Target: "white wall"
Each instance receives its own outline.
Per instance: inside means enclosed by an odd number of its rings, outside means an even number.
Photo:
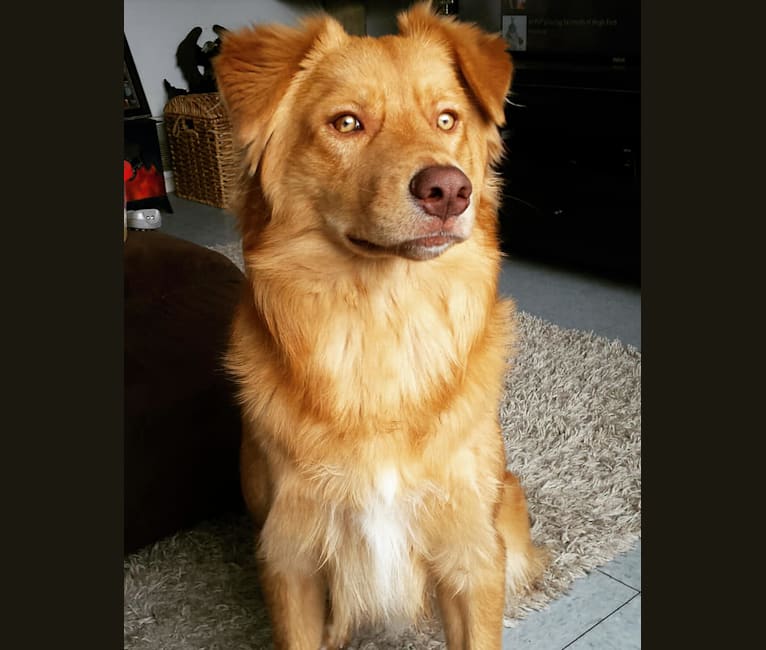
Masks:
[[[319,8],[321,0],[124,0],[124,29],[153,116],[161,117],[167,99],[162,80],[167,79],[173,86],[186,89],[187,85],[175,62],[175,52],[179,44],[194,26],[200,26],[203,30],[198,42],[200,46],[217,37],[212,30],[212,24],[219,24],[232,30],[256,22],[280,22],[294,25],[299,16]],[[370,35],[396,32],[395,13],[410,4],[412,0],[363,0],[367,10],[367,30]],[[500,0],[461,0],[460,13],[465,19],[477,22],[488,30],[500,31]]]
[[[212,24],[219,24],[232,30],[255,22],[276,22],[294,24],[299,16],[318,7],[320,2],[289,0],[124,0],[124,30],[153,116],[161,118],[167,98],[162,79],[167,79],[173,86],[188,89],[187,84],[176,64],[175,53],[178,46],[193,27],[200,26],[203,31],[198,41],[201,47],[207,40],[215,40],[216,36],[212,29]]]

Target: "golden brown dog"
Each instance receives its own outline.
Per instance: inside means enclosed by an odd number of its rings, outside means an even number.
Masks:
[[[450,648],[500,648],[505,594],[523,591],[541,572],[544,556],[531,542],[524,494],[516,478],[507,471],[497,411],[513,335],[512,304],[496,297],[500,256],[496,235],[498,184],[491,168],[503,152],[499,132],[513,69],[501,37],[435,15],[423,4],[399,16],[399,35],[374,38],[348,36],[337,21],[323,14],[306,19],[299,28],[260,26],[226,34],[216,64],[216,77],[246,163],[237,206],[249,282],[234,322],[227,363],[239,382],[244,418],[241,464],[243,493],[259,529],[258,559],[277,648],[341,647],[360,624],[413,620],[427,611],[430,593],[435,592]]]

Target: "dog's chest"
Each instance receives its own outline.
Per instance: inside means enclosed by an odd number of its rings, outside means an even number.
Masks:
[[[376,612],[379,619],[401,619],[413,617],[419,604],[422,593],[424,577],[417,561],[417,503],[420,497],[417,492],[405,487],[396,469],[388,467],[378,471],[371,487],[366,493],[360,507],[346,521],[335,559],[335,573],[334,588],[345,602],[355,602],[357,606],[368,612]]]
[[[362,536],[369,550],[372,573],[379,591],[387,599],[396,598],[398,586],[410,562],[410,541],[408,535],[408,527],[410,514],[407,510],[398,475],[392,467],[381,471],[363,509],[360,514],[359,521]]]
[[[384,297],[378,294],[369,297],[365,309],[338,309],[330,325],[318,334],[319,340],[313,348],[315,367],[321,368],[334,385],[332,394],[340,411],[354,413],[363,412],[372,417],[383,417],[398,413],[406,404],[421,403],[434,388],[451,379],[453,369],[465,355],[465,341],[471,336],[457,337],[446,309],[423,298],[415,305],[401,306],[405,300],[393,293]],[[473,310],[466,307],[460,314],[465,321]]]

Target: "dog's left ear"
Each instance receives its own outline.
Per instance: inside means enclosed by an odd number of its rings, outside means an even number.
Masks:
[[[513,68],[506,41],[498,34],[489,34],[472,24],[459,22],[451,18],[443,18],[434,14],[428,3],[424,2],[399,15],[397,19],[400,33],[404,36],[427,35],[438,38],[446,43],[454,53],[458,67],[486,116],[499,127],[505,123],[504,103],[511,86]]]
[[[298,28],[281,25],[257,25],[237,31],[226,30],[220,34],[222,43],[219,54],[212,60],[219,92],[231,120],[236,143],[247,150],[250,169],[254,171],[274,130],[280,104],[300,70],[309,66],[309,60],[319,58],[322,51],[332,48],[345,39],[346,34],[341,25],[329,16],[317,15],[304,18]]]

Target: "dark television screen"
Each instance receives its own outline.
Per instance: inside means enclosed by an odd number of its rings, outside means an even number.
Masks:
[[[607,64],[637,64],[640,51],[640,0],[502,0],[502,31],[516,60],[567,60],[571,62],[597,62]]]

